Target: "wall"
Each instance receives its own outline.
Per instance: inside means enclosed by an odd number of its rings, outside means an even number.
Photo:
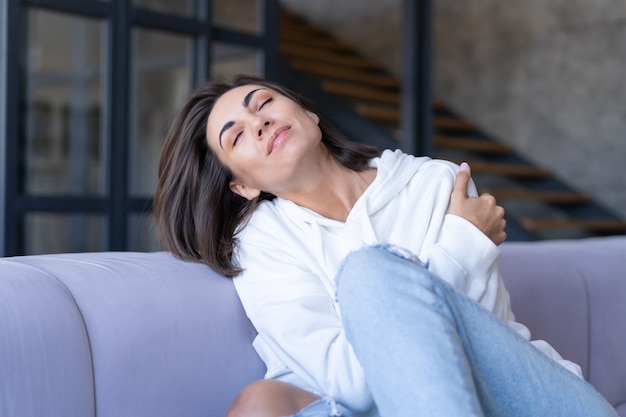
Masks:
[[[562,179],[579,190],[592,194],[602,204],[626,220],[626,177],[620,169],[626,160],[626,0],[615,0],[435,0],[435,94],[462,115],[477,123],[499,140],[510,143],[520,153],[539,165],[548,167]],[[361,49],[363,53],[386,65],[391,72],[399,74],[401,66],[401,0],[380,0],[371,4],[357,0],[281,0],[284,4]]]
[[[626,176],[621,171],[626,159],[626,3],[622,0],[518,0],[506,2],[495,0],[437,0],[435,28],[437,54],[436,61],[436,93],[464,115],[483,126],[496,137],[510,143],[520,152],[539,164],[551,168],[560,177],[582,191],[590,192],[603,204],[626,219]]]

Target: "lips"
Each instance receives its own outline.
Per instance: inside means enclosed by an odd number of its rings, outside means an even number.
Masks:
[[[267,155],[271,154],[275,147],[280,144],[283,140],[287,133],[290,128],[287,126],[284,126],[277,128],[269,139],[267,145]]]

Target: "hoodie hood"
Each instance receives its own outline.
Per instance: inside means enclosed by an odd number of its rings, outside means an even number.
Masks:
[[[335,275],[337,267],[341,261],[350,251],[355,250],[365,245],[377,243],[379,240],[372,222],[373,215],[393,199],[407,184],[423,164],[431,158],[425,157],[418,158],[404,153],[400,150],[393,151],[385,150],[380,157],[375,158],[370,161],[370,166],[377,169],[376,177],[355,204],[345,222],[326,218],[311,210],[300,206],[288,200],[277,198],[272,202],[277,211],[303,232],[309,243],[311,252],[319,263],[326,271],[327,276],[331,277]]]
[[[377,174],[374,180],[355,204],[348,217],[346,223],[350,223],[352,217],[373,214],[387,204],[399,191],[403,189],[423,164],[431,158],[425,157],[417,157],[403,153],[401,150],[384,150],[380,157],[374,158],[370,161],[370,167],[377,169]],[[288,200],[277,198],[273,202],[276,208],[296,223],[304,222],[310,224],[317,224],[329,227],[345,223],[326,218],[311,210],[300,206]]]
[[[377,168],[377,176],[375,180],[364,194],[367,201],[367,214],[373,214],[384,206],[405,187],[415,174],[426,161],[431,159],[427,157],[417,157],[403,153],[401,150],[387,150],[382,153],[381,157],[373,159],[370,164],[373,167]]]

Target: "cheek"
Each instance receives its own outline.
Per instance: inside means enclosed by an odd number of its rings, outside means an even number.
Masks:
[[[313,124],[310,129],[311,135],[315,140],[316,141],[321,141],[322,137],[322,133],[321,130],[317,124]]]
[[[223,163],[233,174],[233,176],[246,182],[251,182],[254,178],[259,166],[259,162],[256,158],[256,154],[250,149],[242,147],[229,157],[227,161],[223,161]]]
[[[312,118],[309,114],[305,114],[303,118],[300,123],[303,134],[307,137],[315,139],[321,139],[322,135],[321,130],[316,120]]]

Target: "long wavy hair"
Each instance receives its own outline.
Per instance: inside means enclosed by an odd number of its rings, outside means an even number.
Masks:
[[[161,154],[158,173],[158,181],[154,197],[154,213],[159,237],[162,247],[180,259],[205,263],[217,272],[229,277],[234,277],[243,270],[232,257],[237,243],[237,232],[245,223],[260,201],[276,197],[265,192],[253,200],[248,200],[231,191],[229,185],[233,177],[229,169],[223,165],[209,147],[206,135],[207,121],[216,101],[225,93],[236,87],[253,84],[271,89],[289,98],[307,110],[317,114],[312,105],[307,99],[279,84],[255,77],[241,75],[228,82],[209,82],[198,87],[179,111],[167,135]],[[357,171],[368,169],[370,159],[380,155],[380,150],[371,146],[347,140],[320,117],[319,127],[322,133],[322,142],[336,161],[347,168]]]

